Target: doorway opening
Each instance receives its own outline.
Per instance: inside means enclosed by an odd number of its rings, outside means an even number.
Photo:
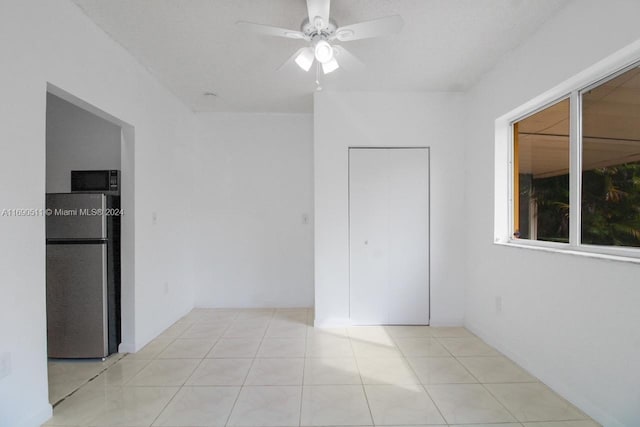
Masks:
[[[47,252],[47,316],[49,401],[54,406],[120,358],[122,353],[135,349],[134,332],[134,128],[129,124],[53,85],[48,84],[46,94],[46,191],[46,196]],[[63,203],[58,211],[55,203]],[[73,205],[80,200],[82,206]]]

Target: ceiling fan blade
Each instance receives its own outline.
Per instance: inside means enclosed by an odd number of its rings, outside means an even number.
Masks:
[[[305,47],[298,50],[281,65],[278,69],[278,72],[291,64],[295,64],[299,67],[305,71],[309,71],[314,61],[314,53],[312,48],[308,47]]]
[[[362,71],[365,69],[365,65],[355,56],[345,48],[339,45],[334,45],[333,47],[336,59],[339,63],[345,70],[350,71]]]
[[[249,22],[243,21],[237,21],[236,25],[243,29],[256,33],[270,36],[283,37],[293,39],[305,39],[307,38],[304,33],[296,30],[285,29],[283,28]]]
[[[309,20],[310,24],[316,25],[315,18],[317,17],[321,18],[321,28],[317,29],[322,29],[327,28],[329,23],[330,11],[330,0],[307,0],[307,5]]]
[[[362,22],[341,27],[336,30],[334,38],[344,42],[349,41],[375,37],[398,33],[402,29],[404,22],[400,15],[394,15],[369,21]]]

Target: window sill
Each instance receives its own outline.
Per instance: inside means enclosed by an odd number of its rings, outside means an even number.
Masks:
[[[496,245],[521,249],[526,249],[545,252],[565,254],[575,256],[600,259],[610,261],[629,263],[636,264],[640,264],[640,250],[637,255],[615,254],[591,251],[589,250],[581,250],[571,247],[548,246],[543,244],[535,243],[526,243],[516,240],[510,240],[508,241],[498,241],[493,243]]]

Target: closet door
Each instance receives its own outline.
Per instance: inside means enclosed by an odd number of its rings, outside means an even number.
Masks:
[[[428,149],[421,148],[357,149],[350,149],[349,163],[350,233],[350,301],[351,319],[354,324],[429,324],[429,190]]]
[[[387,150],[379,149],[350,149],[350,156],[350,273],[350,305],[351,319],[357,324],[384,324],[388,322],[388,304],[387,300],[389,271],[388,244],[388,228],[389,224]]]

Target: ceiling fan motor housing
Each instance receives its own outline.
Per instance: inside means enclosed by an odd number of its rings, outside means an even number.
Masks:
[[[334,35],[336,30],[338,27],[334,20],[330,19],[326,22],[323,22],[322,18],[316,17],[315,22],[311,23],[307,17],[301,24],[301,32],[305,34],[305,36],[312,40],[317,37],[325,40],[330,38]],[[319,28],[315,25],[319,23]]]

